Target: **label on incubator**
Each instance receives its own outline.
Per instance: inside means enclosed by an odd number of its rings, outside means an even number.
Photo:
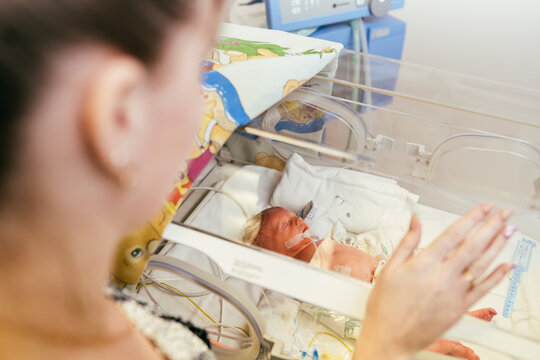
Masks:
[[[528,270],[533,250],[537,245],[531,240],[523,237],[517,244],[513,259],[513,264],[517,265],[513,271],[510,279],[510,283],[503,310],[503,316],[508,319],[513,309],[513,308],[522,274]]]

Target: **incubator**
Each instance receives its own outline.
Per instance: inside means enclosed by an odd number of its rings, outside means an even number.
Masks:
[[[456,219],[479,202],[493,203],[497,208],[510,207],[516,210],[510,222],[518,228],[495,263],[514,262],[518,267],[470,310],[493,307],[498,314],[490,323],[466,316],[444,335],[473,349],[483,359],[538,359],[540,355],[540,141],[540,93],[529,90],[354,52],[341,52],[336,72],[316,77],[234,133],[197,178],[163,235],[165,240],[151,260],[135,291],[166,311],[181,316],[208,331],[219,358],[226,359],[350,359],[372,284],[350,277],[346,269],[324,269],[241,241],[246,221],[269,206],[281,206],[303,216],[313,232],[287,243],[293,248],[305,237],[331,237],[380,259],[378,272],[405,232],[413,212],[418,215],[424,227],[419,252]],[[424,351],[415,356],[419,359],[445,359],[450,357]]]

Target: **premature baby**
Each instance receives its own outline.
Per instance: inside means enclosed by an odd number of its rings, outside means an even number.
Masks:
[[[261,247],[314,265],[322,268],[347,274],[363,281],[373,282],[380,267],[382,259],[374,257],[365,252],[353,247],[339,243],[331,239],[326,239],[317,242],[311,237],[307,236],[309,228],[302,218],[282,207],[273,207],[263,211],[251,218],[245,226],[243,240],[246,243]],[[429,346],[426,350],[455,356],[471,360],[480,359],[472,350],[457,342],[443,339]],[[498,313],[491,307],[470,312],[469,315],[489,321]]]
[[[283,254],[312,264],[325,269],[341,272],[364,281],[372,282],[376,271],[382,258],[376,258],[363,251],[347,245],[341,244],[331,239],[325,239],[316,243],[312,237],[304,236],[309,228],[303,220],[292,212],[282,207],[275,207],[264,210],[249,220],[244,232],[244,242]]]

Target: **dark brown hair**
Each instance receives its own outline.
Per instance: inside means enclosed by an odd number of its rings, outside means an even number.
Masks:
[[[47,73],[47,63],[55,53],[62,49],[86,42],[99,42],[135,57],[149,67],[158,57],[168,30],[172,25],[188,19],[190,12],[190,5],[194,0],[1,0],[0,5],[0,198],[2,198],[5,180],[14,163],[14,155],[18,137],[18,131],[21,127],[20,120],[32,103],[38,93]]]

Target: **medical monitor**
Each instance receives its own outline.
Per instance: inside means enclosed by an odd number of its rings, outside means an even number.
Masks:
[[[385,13],[378,14],[377,9],[381,8],[385,11],[396,9],[404,6],[404,0],[265,0],[267,13],[268,27],[273,29],[289,31],[332,24],[373,15],[378,16],[384,15]]]

